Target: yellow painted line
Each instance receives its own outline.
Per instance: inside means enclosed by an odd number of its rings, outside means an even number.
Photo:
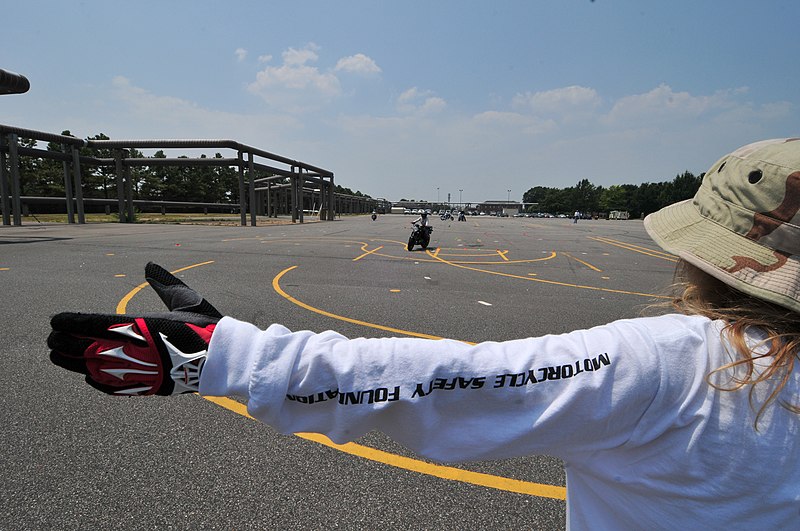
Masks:
[[[461,244],[460,246],[447,248],[443,247],[439,248],[444,251],[455,251],[459,254],[465,253],[465,250],[472,250],[481,253],[477,255],[489,255],[493,256],[497,251],[496,249],[484,248],[472,248]]]
[[[438,256],[441,250],[441,248],[439,247],[437,247],[434,252],[433,255],[434,257]]]
[[[0,271],[6,271],[10,270],[10,268],[4,267],[2,268],[0,268]]]
[[[629,248],[662,256],[666,258],[675,258],[675,256],[668,252],[664,251],[659,248],[654,248],[642,246],[634,244],[628,242],[624,242],[605,237],[596,237],[598,241],[602,241],[606,242],[620,245],[625,246]]]
[[[122,278],[126,277],[126,274],[115,274],[114,277],[117,278]]]
[[[645,255],[662,259],[673,262],[679,261],[673,255],[657,250],[649,248],[601,237],[590,237],[590,239],[618,247]]]
[[[430,475],[444,479],[453,480],[506,491],[561,500],[566,500],[566,488],[562,487],[535,483],[486,474],[429,463],[389,453],[369,447],[348,443],[341,445],[334,443],[324,436],[319,434],[302,433],[297,436],[328,446],[347,453],[400,468]]]
[[[622,290],[575,284],[555,281],[537,278],[532,278],[528,276],[523,276],[471,267],[454,262],[449,262],[440,258],[436,259],[448,265],[468,270],[507,277],[548,284],[583,289],[613,293],[631,295],[642,296],[652,298],[670,299],[672,297],[663,296],[647,293]]]
[[[504,261],[508,262],[509,260],[506,255],[508,252],[508,250],[501,251],[499,250],[496,251]]]
[[[121,299],[116,308],[116,314],[124,314],[128,303],[137,293],[149,285],[146,281],[145,283],[140,284],[134,288],[126,295]],[[188,266],[172,271],[173,274],[197,267],[214,263],[214,261],[208,261],[199,263]]]
[[[393,293],[398,293],[402,291],[399,289],[390,289],[389,291]]]
[[[571,255],[570,253],[564,252],[565,255],[593,270],[597,272],[602,272],[602,270],[586,262]]]
[[[497,251],[490,251],[479,253],[468,253],[464,251],[458,253],[441,253],[443,252],[435,253],[439,256],[469,257],[484,257],[491,258],[497,255]]]
[[[401,456],[354,443],[336,444],[324,435],[312,433],[295,433],[297,437],[324,445],[345,453],[391,466],[444,479],[456,481],[522,494],[561,500],[566,500],[566,487],[561,487],[518,480],[439,465]],[[245,405],[234,400],[224,397],[204,397],[204,398],[233,412],[254,420],[248,413]]]
[[[555,258],[558,254],[555,252],[550,252],[550,256],[540,258],[502,261],[492,261],[484,260],[476,261],[454,260],[448,260],[448,262],[463,264],[469,264],[489,266],[500,265],[504,266],[509,265],[522,264],[545,261]],[[491,252],[491,254],[459,255],[455,254],[446,254],[440,253],[430,255],[435,259],[431,260],[423,258],[419,258],[419,255],[411,257],[405,256],[397,256],[380,253],[376,253],[377,255],[388,259],[401,260],[412,260],[416,262],[432,262],[441,261],[440,256],[469,256],[467,257],[480,256],[491,257],[496,256],[496,252]],[[431,253],[430,249],[428,252]]]
[[[442,337],[399,329],[355,319],[331,313],[321,309],[311,306],[296,299],[284,291],[279,284],[281,278],[290,271],[297,268],[299,266],[290,266],[279,273],[273,280],[272,285],[274,290],[280,295],[292,303],[305,309],[331,318],[359,325],[391,332],[404,335],[428,339],[443,339]]]
[[[383,246],[380,246],[370,251],[368,251],[357,257],[352,260],[356,261],[377,251],[383,248]]]

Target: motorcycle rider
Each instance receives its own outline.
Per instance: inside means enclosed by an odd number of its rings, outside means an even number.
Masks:
[[[415,224],[419,223],[422,227],[429,227],[430,225],[427,212],[423,210],[420,214],[421,215],[410,223]]]
[[[410,252],[412,250],[414,243],[419,244],[424,250],[428,246],[433,228],[430,223],[427,212],[423,210],[418,218],[411,222],[414,227],[415,227],[409,240],[407,248]]]

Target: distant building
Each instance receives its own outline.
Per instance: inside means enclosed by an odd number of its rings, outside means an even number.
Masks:
[[[528,203],[522,203],[514,201],[491,201],[491,200],[476,204],[475,208],[479,212],[484,212],[490,215],[504,214],[505,215],[512,215],[518,213],[530,204]]]

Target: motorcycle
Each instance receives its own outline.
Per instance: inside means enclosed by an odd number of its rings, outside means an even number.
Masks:
[[[424,227],[417,223],[415,223],[408,241],[407,248],[408,252],[413,250],[414,245],[417,245],[421,246],[423,250],[426,250],[430,242],[430,237],[434,227],[428,226]]]
[[[377,219],[377,215],[376,213],[372,213],[371,216],[372,221],[375,221]]]
[[[464,212],[459,212],[458,217],[458,221],[466,221],[466,218]]]

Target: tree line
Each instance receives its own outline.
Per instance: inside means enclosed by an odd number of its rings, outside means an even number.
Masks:
[[[558,213],[571,213],[575,211],[592,214],[608,213],[615,210],[628,211],[631,217],[636,218],[654,212],[667,205],[693,197],[702,182],[703,174],[696,176],[688,171],[676,176],[672,181],[634,185],[630,184],[614,185],[607,187],[593,185],[588,179],[583,179],[574,186],[566,188],[559,188],[536,186],[523,193],[523,203],[539,203],[528,210],[537,212]]]
[[[238,168],[229,166],[137,166],[129,167],[134,199],[157,201],[193,202],[239,204],[239,185]],[[61,197],[65,196],[63,162],[49,158],[22,156],[20,160],[20,187],[22,196]],[[115,167],[81,164],[82,191],[85,198],[113,199],[117,197]],[[114,158],[113,150],[81,147],[80,156],[98,158]],[[156,151],[151,157],[147,157],[140,151],[134,148],[126,148],[124,152],[124,158],[168,158],[163,150]],[[365,197],[370,196],[336,185],[335,192]],[[20,147],[37,148],[36,140],[19,138]],[[62,144],[52,142],[47,145],[47,151],[62,152]],[[109,140],[108,136],[101,133],[86,140]],[[68,130],[62,132],[62,136],[72,136]],[[219,152],[213,158],[223,158]],[[279,181],[288,183],[289,177]],[[201,154],[201,160],[208,157]]]

